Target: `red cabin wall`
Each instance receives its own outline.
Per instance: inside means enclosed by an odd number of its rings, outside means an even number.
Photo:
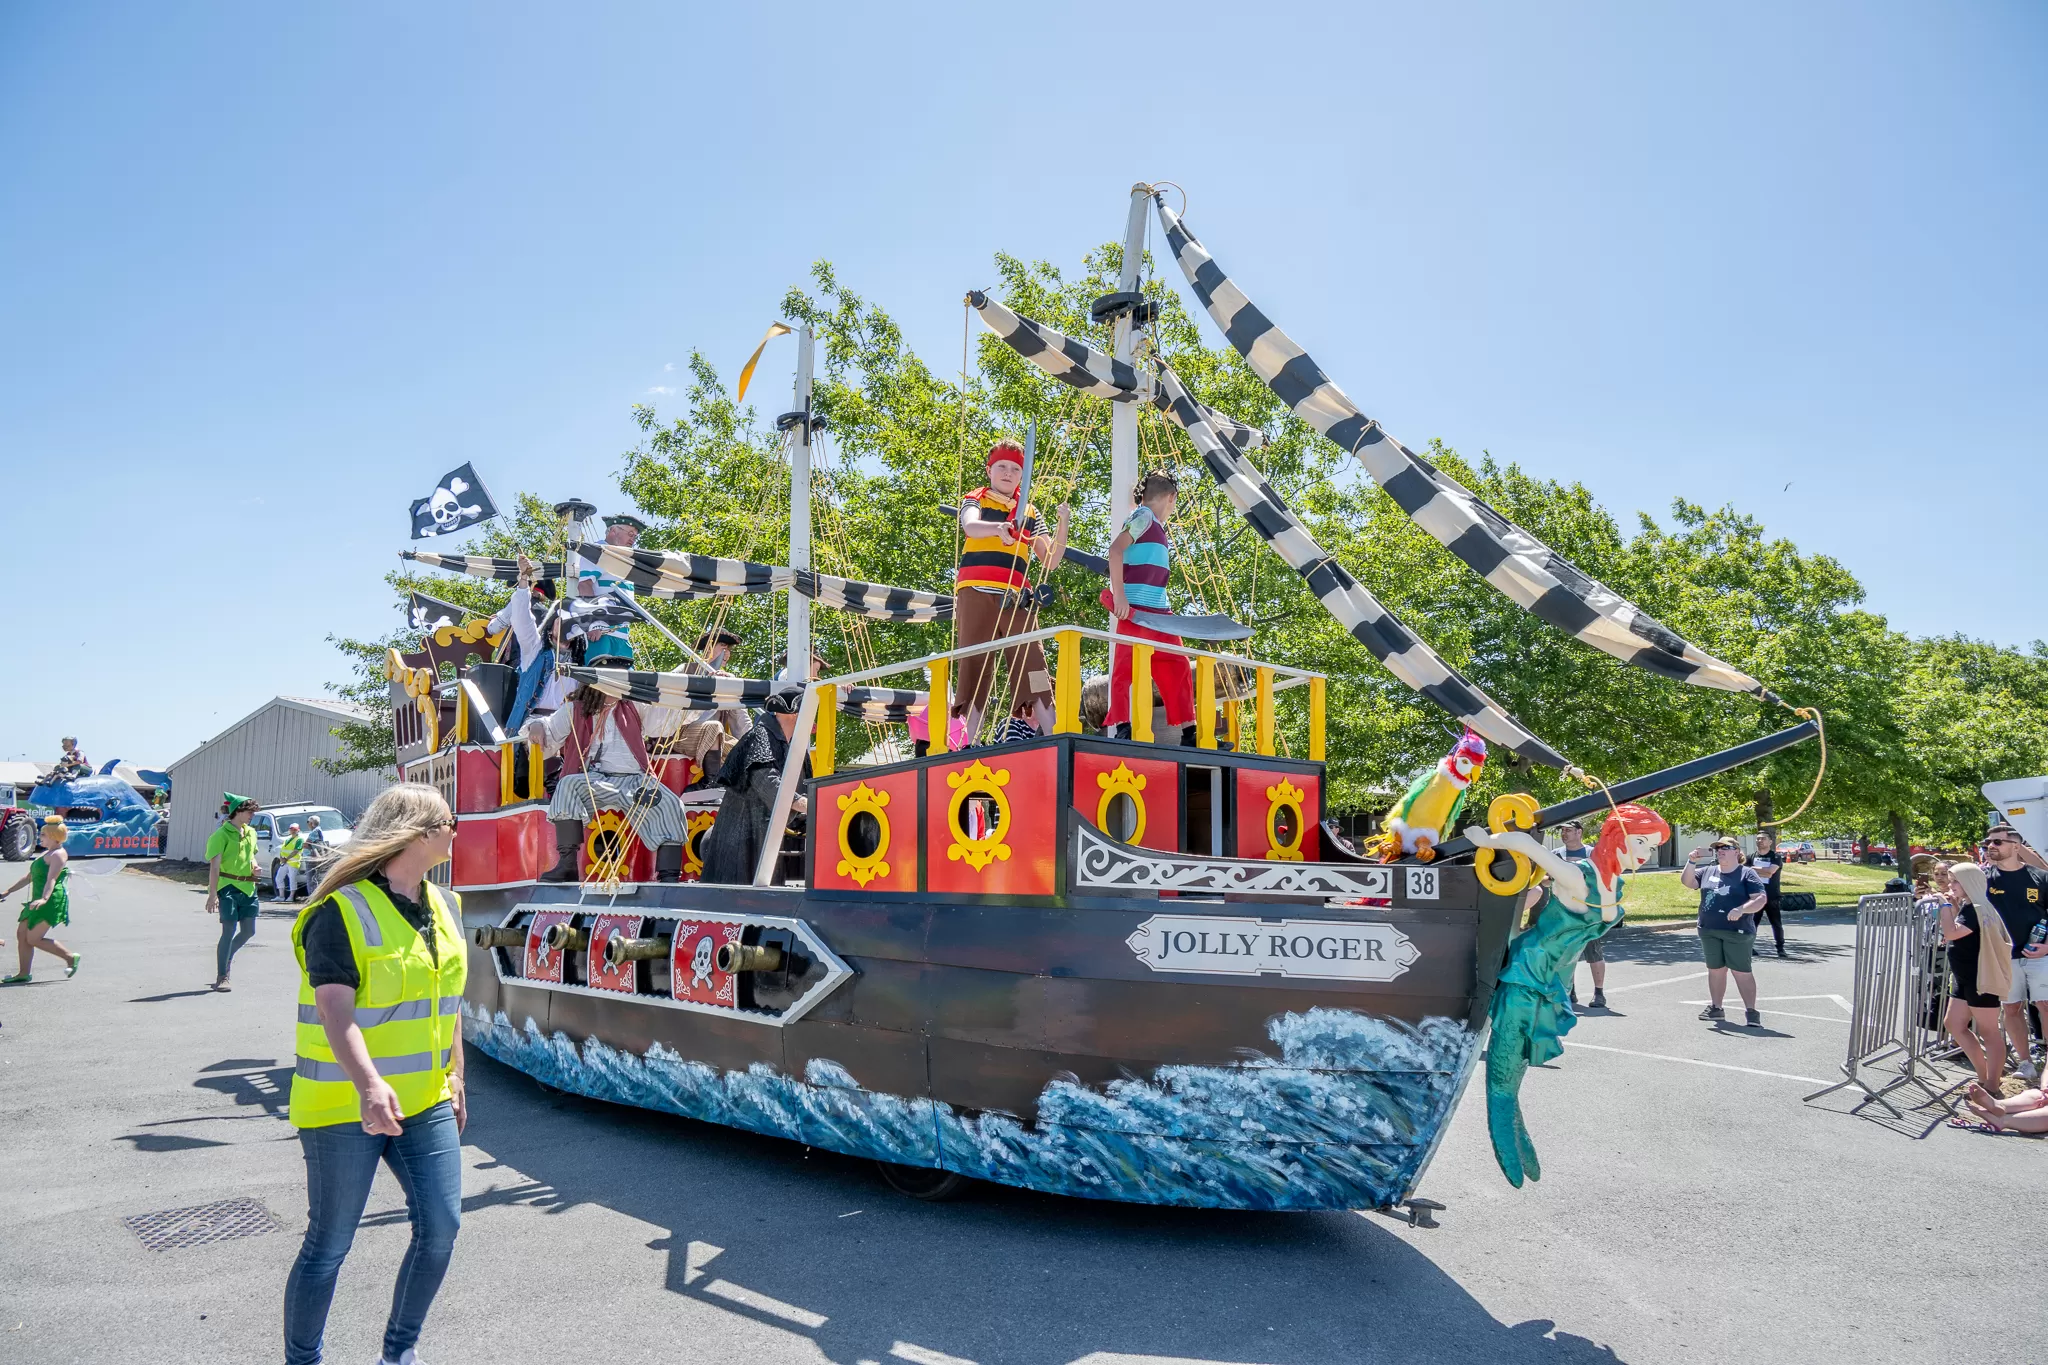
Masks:
[[[1102,828],[1100,817],[1105,791],[1099,780],[1113,774],[1120,765],[1145,782],[1143,790],[1132,795],[1143,803],[1145,824],[1137,845],[1164,852],[1180,852],[1179,762],[1145,759],[1077,750],[1073,760],[1073,803],[1084,818]]]
[[[1017,751],[993,750],[973,752],[961,760],[924,769],[926,889],[943,894],[1042,896],[1054,894],[1060,801],[1057,785],[1057,749],[1049,747]],[[948,817],[955,790],[948,778],[967,771],[980,761],[995,775],[1008,775],[1002,789],[1011,816],[1002,841],[1009,856],[994,858],[978,870],[966,857],[949,856],[957,837]]]
[[[1236,771],[1236,856],[1248,859],[1265,859],[1272,850],[1268,832],[1268,813],[1273,803],[1266,793],[1284,780],[1303,792],[1301,804],[1304,827],[1299,849],[1304,860],[1319,861],[1320,779],[1317,775],[1288,770],[1268,770],[1246,766]]]
[[[905,772],[872,778],[859,777],[819,785],[810,806],[814,841],[812,884],[822,889],[854,891],[912,893],[918,889],[919,832],[918,811],[918,773]],[[887,845],[880,856],[888,871],[871,877],[864,885],[851,871],[839,872],[839,865],[849,856],[841,841],[846,812],[838,803],[864,784],[878,795],[887,794],[887,803],[875,816],[886,823]]]

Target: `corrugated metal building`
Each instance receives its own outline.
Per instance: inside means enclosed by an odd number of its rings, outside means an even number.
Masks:
[[[279,697],[273,699],[168,767],[174,782],[168,857],[199,861],[207,839],[216,827],[220,795],[224,790],[250,796],[267,805],[301,801],[331,804],[353,822],[377,793],[397,779],[394,769],[334,776],[315,766],[315,760],[340,757],[341,744],[329,731],[341,721],[361,719],[363,714],[349,704],[331,699]]]

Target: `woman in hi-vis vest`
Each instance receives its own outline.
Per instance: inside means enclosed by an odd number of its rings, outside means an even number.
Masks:
[[[364,1210],[379,1163],[388,1165],[406,1195],[412,1234],[382,1342],[383,1365],[415,1365],[415,1343],[448,1264],[460,1222],[460,1132],[466,1121],[460,1014],[467,964],[458,897],[426,881],[427,872],[450,857],[455,821],[442,797],[430,787],[405,782],[386,789],[372,802],[293,928],[293,944],[302,971],[290,1119],[299,1132],[307,1167],[309,1227],[286,1286],[285,1331],[287,1365],[312,1365],[322,1359],[324,1330],[339,1271]]]

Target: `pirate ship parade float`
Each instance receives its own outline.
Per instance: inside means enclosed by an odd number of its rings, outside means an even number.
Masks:
[[[1095,309],[1114,324],[1115,354],[1104,354],[974,293],[968,302],[1012,349],[1058,379],[1112,404],[1113,488],[1132,486],[1137,404],[1155,405],[1186,434],[1228,502],[1389,672],[1465,726],[1467,737],[1361,852],[1324,820],[1324,676],[1207,647],[1230,632],[1209,619],[1132,646],[1130,736],[1093,732],[1081,723],[1084,657],[1114,637],[1083,625],[1030,630],[826,679],[730,678],[700,661],[680,673],[562,666],[577,687],[632,702],[640,715],[746,707],[794,713],[766,828],[777,831],[807,802],[800,847],[766,838],[743,885],[703,880],[726,795],[646,725],[633,744],[643,783],[625,809],[598,811],[561,841],[540,748],[506,727],[518,680],[491,652],[486,623],[448,623],[389,663],[402,777],[438,786],[458,815],[449,880],[474,943],[463,1024],[471,1045],[553,1087],[873,1158],[905,1192],[937,1197],[968,1177],[1099,1199],[1245,1209],[1388,1209],[1412,1198],[1494,1024],[1488,1113],[1497,1154],[1515,1184],[1537,1168],[1514,1098],[1523,1071],[1570,1023],[1562,992],[1579,946],[1611,927],[1618,877],[1646,857],[1662,823],[1627,802],[1812,738],[1815,722],[1540,810],[1529,797],[1501,797],[1463,837],[1451,822],[1488,745],[1567,772],[1568,762],[1403,627],[1319,545],[1250,462],[1261,432],[1200,405],[1149,346],[1138,274],[1149,211],[1203,306],[1251,367],[1299,415],[1356,457],[1414,519],[1515,602],[1592,647],[1675,681],[1773,697],[1756,681],[1676,636],[1382,432],[1224,274],[1159,195],[1133,189],[1120,288]],[[878,620],[950,622],[954,598],[830,577],[809,568],[811,343],[802,330],[793,410],[781,421],[793,485],[790,564],[770,565],[566,538],[564,559],[539,571],[568,582],[588,568],[657,598],[789,593],[788,660],[808,657],[812,603]],[[954,751],[945,721],[955,683],[983,657],[1036,643],[1050,665],[1050,732]],[[1516,936],[1526,886],[1556,865],[1539,843],[1544,826],[1610,812],[1598,870]],[[837,718],[895,722],[928,713],[928,753],[837,769]],[[1195,696],[1192,743],[1155,742],[1152,671],[1168,655],[1189,661]],[[1275,752],[1280,699],[1306,702],[1306,757]],[[419,563],[510,581],[514,562],[420,552]],[[653,783],[683,811],[665,837],[648,832]],[[574,879],[545,882],[562,846]]]

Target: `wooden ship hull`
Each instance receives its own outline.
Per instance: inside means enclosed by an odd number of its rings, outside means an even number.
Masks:
[[[515,746],[456,746],[433,771],[457,777],[458,831],[451,878],[473,940],[464,1037],[481,1052],[561,1090],[778,1136],[842,1153],[1055,1193],[1136,1202],[1244,1209],[1355,1209],[1393,1206],[1413,1194],[1471,1071],[1518,898],[1486,895],[1469,866],[1383,867],[1320,860],[1322,764],[1250,753],[1174,748],[1072,735],[830,774],[813,781],[801,887],[654,883],[645,849],[626,849],[630,881],[616,887],[533,881],[555,856],[543,806],[498,803]],[[685,877],[694,876],[706,812],[698,813]],[[492,797],[465,801],[463,779]]]

